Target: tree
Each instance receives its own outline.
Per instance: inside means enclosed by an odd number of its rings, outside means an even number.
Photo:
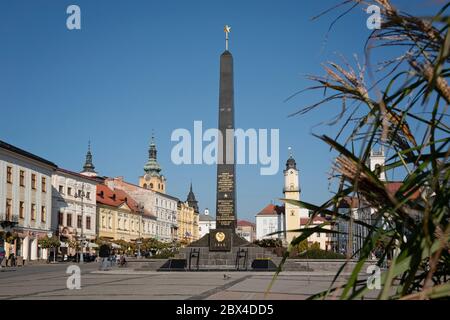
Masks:
[[[40,239],[39,239],[38,243],[41,247],[42,248],[48,249],[51,248],[56,248],[60,246],[61,244],[58,238],[59,237],[54,236],[49,238],[50,237],[46,236]]]

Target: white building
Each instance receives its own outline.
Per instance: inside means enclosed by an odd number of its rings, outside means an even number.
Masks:
[[[84,248],[90,248],[89,244],[95,240],[97,223],[96,218],[96,181],[84,175],[60,168],[57,168],[52,177],[53,194],[52,211],[52,229],[59,235],[61,243],[61,251],[65,254],[72,254],[76,253],[67,246],[70,241],[80,241],[84,238],[86,242]],[[87,249],[82,250],[87,252]]]
[[[285,207],[272,204],[269,204],[256,215],[256,240],[269,239],[279,239],[284,240],[285,238],[284,227],[285,229],[284,217],[284,213]],[[268,235],[275,232],[282,232],[278,234]]]
[[[156,234],[156,239],[167,242],[169,242],[178,240],[178,236],[177,231],[178,227],[177,220],[177,210],[178,198],[177,198],[155,191],[155,206],[154,213],[157,219]]]
[[[8,256],[11,252],[25,260],[47,259],[47,250],[38,247],[38,240],[51,232],[52,193],[51,184],[52,174],[56,167],[54,163],[4,142],[0,140],[0,246],[4,247]]]
[[[216,222],[215,218],[210,215],[208,209],[204,209],[204,214],[200,214],[199,217],[199,238],[201,238],[207,234],[209,234],[210,230],[215,229],[216,229]]]

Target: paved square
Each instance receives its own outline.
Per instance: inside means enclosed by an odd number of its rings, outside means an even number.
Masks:
[[[108,271],[98,271],[98,264],[91,263],[81,265],[81,290],[69,290],[66,285],[67,280],[70,275],[65,273],[69,264],[40,265],[3,269],[0,273],[0,299],[104,299],[108,300],[117,299],[160,299],[164,300],[207,299],[225,300],[229,299],[248,300],[276,300],[305,299],[315,293],[328,289],[334,274],[330,273],[285,272],[277,277],[269,294],[265,294],[273,276],[273,272],[172,272],[136,271],[129,269],[115,269]],[[372,297],[377,292],[371,292]]]

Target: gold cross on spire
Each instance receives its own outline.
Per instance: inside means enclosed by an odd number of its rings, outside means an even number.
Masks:
[[[231,27],[227,25],[226,26],[225,24],[224,31],[226,35],[226,50],[228,50],[229,32],[230,34],[231,30]]]

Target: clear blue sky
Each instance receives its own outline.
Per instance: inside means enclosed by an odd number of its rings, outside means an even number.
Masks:
[[[325,42],[329,24],[339,11],[335,11],[313,22],[310,18],[341,1],[255,0],[138,1],[72,0],[10,1],[0,0],[0,102],[1,116],[0,139],[46,158],[69,170],[80,171],[84,160],[88,139],[92,141],[94,163],[100,175],[125,177],[128,181],[136,183],[146,161],[151,131],[155,131],[159,158],[170,194],[185,200],[191,179],[201,210],[207,207],[215,214],[215,167],[206,165],[178,166],[171,163],[170,152],[175,143],[170,141],[171,132],[178,127],[192,130],[194,120],[202,120],[205,128],[216,127],[218,111],[219,56],[224,49],[223,25],[232,25],[230,45],[235,64],[235,106],[236,126],[242,128],[280,128],[280,173],[273,176],[259,176],[259,166],[237,166],[238,217],[253,220],[256,213],[271,201],[282,197],[283,177],[282,170],[288,155],[287,146],[292,146],[300,175],[303,200],[319,204],[328,198],[328,173],[333,155],[325,145],[312,136],[310,132],[333,133],[338,128],[318,124],[333,117],[339,110],[332,107],[300,117],[287,118],[289,114],[322,98],[321,92],[307,92],[286,103],[285,99],[293,93],[310,85],[304,74],[323,74],[321,63],[327,60],[338,60],[337,53],[350,57],[355,53],[362,57],[363,44],[370,31],[366,27],[367,14],[359,8],[337,23]],[[82,30],[70,31],[66,28],[66,9],[71,3],[81,6]],[[401,9],[410,10],[418,5],[400,0]],[[434,2],[430,1],[418,9],[430,9]]]

